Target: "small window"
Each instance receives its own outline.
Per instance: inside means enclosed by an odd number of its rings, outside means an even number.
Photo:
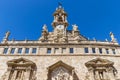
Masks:
[[[55,48],[54,53],[59,53],[59,48]]]
[[[109,49],[106,49],[106,53],[109,54]]]
[[[85,48],[84,49],[85,53],[89,53],[89,51],[87,47]]]
[[[117,54],[116,53],[115,49],[112,49],[113,54]]]
[[[51,53],[51,48],[48,48],[47,51],[48,54]]]
[[[66,48],[62,48],[62,53],[65,53],[66,52]]]
[[[102,48],[99,48],[99,53],[103,54],[102,53]]]
[[[13,54],[14,54],[15,50],[15,48],[12,48],[10,53]]]
[[[70,48],[70,53],[74,53],[74,49],[72,48]]]
[[[92,48],[92,53],[96,53],[95,48]]]
[[[32,53],[36,53],[36,48],[33,48],[32,51]]]
[[[26,48],[25,51],[25,53],[29,53],[29,48]]]
[[[18,53],[22,53],[22,48],[18,48]]]
[[[3,53],[6,54],[7,54],[8,50],[8,48],[4,48],[4,49]]]

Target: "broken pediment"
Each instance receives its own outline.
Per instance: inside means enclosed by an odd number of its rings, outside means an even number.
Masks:
[[[95,58],[97,59],[94,59],[85,63],[86,66],[88,67],[92,66],[95,67],[108,66],[113,66],[114,62],[110,61],[106,59],[99,58]]]

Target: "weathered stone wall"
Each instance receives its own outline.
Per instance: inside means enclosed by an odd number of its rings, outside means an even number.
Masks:
[[[119,74],[120,76],[120,67],[119,69],[120,63],[120,56],[113,56],[107,55],[109,56],[105,55],[107,56],[93,55],[89,55],[89,54],[87,55],[63,55],[65,56],[59,55],[52,55],[54,56],[49,55],[37,56],[38,55],[31,56],[33,55],[29,56],[31,55],[23,56],[17,56],[13,55],[9,56],[5,55],[7,56],[0,56],[0,73],[1,73],[0,77],[6,72],[7,68],[7,61],[14,59],[17,59],[22,57],[32,61],[35,63],[36,63],[37,67],[37,72],[36,77],[37,75],[37,80],[46,80],[47,78],[48,71],[47,68],[52,65],[56,63],[61,60],[62,61],[67,64],[75,68],[75,72],[80,80],[84,80],[85,77],[88,70],[87,69],[85,65],[85,63],[91,60],[99,57],[100,58],[106,59],[111,61],[114,62],[114,67],[117,69],[118,73],[118,77],[120,77]]]

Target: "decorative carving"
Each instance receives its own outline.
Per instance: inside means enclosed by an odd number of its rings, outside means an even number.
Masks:
[[[88,69],[89,77],[90,75],[90,80],[116,80],[117,71],[113,66],[114,63],[108,60],[99,58],[95,58],[97,59],[94,59],[90,61],[89,61],[86,63],[85,64]],[[87,74],[86,77],[88,76]]]
[[[8,61],[7,63],[9,67],[7,68],[9,68],[5,74],[3,76],[1,80],[8,80],[9,77],[9,80],[36,80],[35,71],[36,73],[36,67],[35,63],[34,63],[29,60],[22,58],[18,58],[20,59],[16,59]]]
[[[38,40],[43,41],[44,41],[48,39],[47,36],[48,38],[48,30],[46,25],[43,26],[42,37]]]
[[[73,72],[72,74],[73,71],[72,71],[74,68],[66,64],[61,61],[58,62],[54,64],[48,68],[49,72],[48,73],[48,80],[73,80],[73,74],[72,76]]]

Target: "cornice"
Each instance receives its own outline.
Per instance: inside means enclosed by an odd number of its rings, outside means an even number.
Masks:
[[[48,56],[52,57],[56,57],[55,56],[59,57],[66,56],[74,56],[72,57],[76,56],[80,57],[81,56],[86,56],[91,57],[89,56],[98,57],[120,57],[120,55],[116,55],[106,54],[0,54],[0,56],[15,56],[22,57],[26,57],[30,56],[28,57],[32,56],[36,56],[41,57],[41,56],[50,57]]]

